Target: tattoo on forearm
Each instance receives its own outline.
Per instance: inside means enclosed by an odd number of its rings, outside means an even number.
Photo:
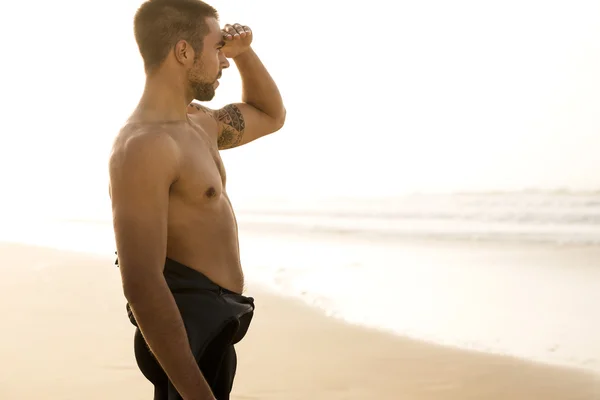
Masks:
[[[224,125],[224,126],[218,139],[218,144],[219,148],[231,148],[236,146],[241,142],[245,128],[245,122],[242,113],[237,106],[230,104],[219,110],[216,114],[217,120]]]

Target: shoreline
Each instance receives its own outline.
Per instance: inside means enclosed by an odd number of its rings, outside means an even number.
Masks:
[[[240,399],[350,399],[354,400],[374,398],[388,400],[406,399],[425,400],[522,400],[538,399],[553,400],[600,400],[600,376],[590,371],[558,366],[507,356],[445,346],[413,339],[349,323],[327,316],[297,300],[257,291],[257,313],[249,334],[238,346],[239,374],[235,387],[243,388],[244,394]],[[288,360],[293,378],[280,384],[272,378],[282,371],[280,360],[291,354],[295,358]],[[300,330],[304,339],[300,342],[292,343],[285,338]],[[253,372],[258,361],[264,369],[259,381]],[[273,318],[278,322],[275,327],[266,318]],[[256,347],[266,349],[257,355]]]
[[[572,368],[600,373],[600,343],[594,337],[600,330],[598,320],[594,318],[593,305],[600,301],[599,270],[600,247],[555,247],[526,244],[507,244],[437,243],[414,240],[398,242],[393,248],[379,243],[358,242],[348,238],[338,242],[255,235],[242,243],[242,252],[253,265],[261,266],[256,277],[269,291],[302,301],[322,313],[352,324],[419,341],[488,354],[503,355],[553,366]],[[288,261],[271,255],[273,247],[277,254],[299,254]],[[302,248],[310,249],[312,255],[304,256]],[[388,315],[394,308],[397,316]],[[343,280],[335,279],[345,273]]]
[[[445,344],[419,337],[398,333],[389,328],[365,324],[349,320],[337,315],[330,315],[327,310],[315,305],[309,304],[298,297],[293,295],[286,295],[276,291],[263,284],[254,282],[247,287],[254,288],[262,296],[278,299],[278,301],[284,301],[301,308],[305,307],[316,313],[318,317],[322,317],[340,324],[345,325],[353,329],[365,330],[378,335],[384,335],[403,340],[411,341],[429,346],[433,346],[449,350],[455,350],[482,356],[502,357],[517,362],[522,362],[552,368],[564,369],[596,377],[600,380],[600,370],[575,364],[567,364],[556,361],[541,360],[512,354],[507,352],[487,350],[481,350],[475,347],[461,346],[461,345],[449,343]]]
[[[238,346],[238,371],[232,398],[241,400],[258,399],[389,399],[442,400],[495,399],[600,400],[600,377],[570,368],[560,368],[512,358],[446,347],[397,336],[343,322],[326,316],[297,300],[271,294],[250,284],[247,294],[256,298],[257,312],[247,336]],[[47,400],[126,398],[143,400],[150,398],[152,389],[135,365],[132,344],[133,328],[126,316],[119,275],[111,258],[24,245],[1,243],[0,247],[6,264],[0,270],[0,289],[4,296],[2,310],[6,325],[0,345],[0,354],[4,360],[12,359],[10,367],[5,366],[0,381],[0,398],[35,399],[42,393]]]

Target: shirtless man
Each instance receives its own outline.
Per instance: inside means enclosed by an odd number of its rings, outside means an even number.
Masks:
[[[249,27],[237,24],[220,27],[216,10],[199,0],[148,0],[139,8],[134,21],[134,32],[146,70],[146,85],[138,105],[116,138],[109,161],[111,202],[119,266],[130,319],[137,328],[134,343],[136,359],[142,372],[154,385],[154,399],[219,400],[229,399],[236,363],[234,345],[245,335],[254,309],[253,300],[242,295],[244,281],[240,261],[236,219],[226,192],[225,171],[218,151],[242,145],[278,130],[283,126],[286,113],[278,88],[252,48],[253,34]],[[213,98],[222,71],[229,66],[229,58],[236,63],[242,77],[242,102],[228,105],[219,110],[211,110],[191,101],[207,101]]]

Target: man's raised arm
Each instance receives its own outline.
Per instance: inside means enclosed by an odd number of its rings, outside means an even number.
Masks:
[[[194,104],[197,109],[212,114],[218,124],[218,149],[228,149],[242,145],[279,130],[283,127],[286,116],[286,111],[278,87],[258,56],[250,46],[253,34],[249,27],[238,24],[226,25],[223,31],[225,45],[222,50],[226,57],[233,59],[240,73],[242,82],[242,102],[229,104],[218,110],[213,111],[201,106]],[[194,112],[193,108],[189,106],[188,111]]]
[[[124,293],[144,338],[171,381],[184,399],[208,400],[214,398],[208,385],[201,373],[191,350],[180,312],[163,276],[164,263],[166,258],[169,194],[170,186],[178,179],[179,165],[179,154],[174,142],[166,133],[141,133],[128,139],[117,142],[109,161],[110,185],[114,228],[120,269]]]

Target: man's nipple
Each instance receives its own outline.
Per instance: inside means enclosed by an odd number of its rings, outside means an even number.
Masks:
[[[216,192],[215,188],[211,186],[211,187],[208,188],[205,193],[206,197],[211,198],[215,197],[216,196]]]

